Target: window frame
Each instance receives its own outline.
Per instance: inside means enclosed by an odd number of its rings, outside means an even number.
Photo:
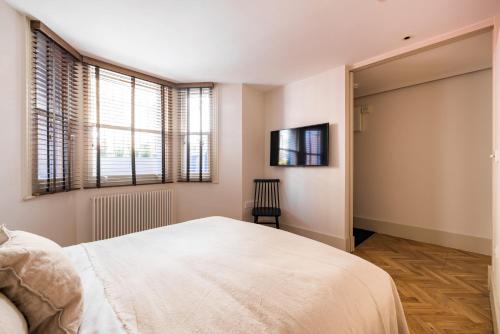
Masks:
[[[23,200],[58,193],[63,193],[81,189],[79,149],[78,145],[81,135],[79,129],[79,109],[75,105],[79,100],[79,80],[73,78],[78,75],[80,67],[79,59],[76,54],[64,46],[60,38],[49,29],[38,21],[27,21],[25,33],[26,39],[26,112],[23,117],[25,122],[25,160],[27,166],[25,176],[26,182],[23,182]],[[39,51],[36,42],[45,44],[46,59],[44,60],[46,71],[45,75],[46,95],[49,93],[48,82],[54,91],[56,86],[59,92],[46,97],[44,109],[38,103],[37,73]],[[52,144],[52,158],[49,148],[46,154],[47,178],[40,178],[40,157],[39,152],[40,142],[45,140],[48,146]],[[45,118],[47,123],[47,129],[44,134],[45,138],[39,136],[40,124]],[[58,161],[57,157],[61,158],[63,162]],[[44,183],[46,190],[42,191]],[[58,64],[57,71],[54,64]],[[51,168],[51,162],[55,165]]]
[[[86,82],[90,76],[88,67],[95,67],[94,72],[96,76],[96,90],[98,90],[99,73],[101,69],[121,75],[130,77],[131,83],[131,121],[130,126],[104,124],[100,122],[100,110],[96,110],[97,115],[95,123],[88,121],[89,107],[85,106],[83,111],[84,115],[83,127],[85,129],[94,126],[97,131],[97,141],[100,141],[100,129],[106,129],[126,131],[131,135],[130,147],[131,174],[118,174],[102,176],[100,165],[100,142],[96,146],[95,156],[90,149],[83,149],[85,165],[83,185],[84,189],[103,188],[173,183],[175,179],[172,167],[173,163],[172,159],[174,143],[172,139],[174,130],[173,116],[174,110],[172,106],[174,97],[172,92],[173,88],[171,83],[160,79],[153,81],[146,75],[140,78],[135,76],[138,72],[131,71],[98,61],[84,57],[83,66],[85,74],[82,79],[84,86],[90,84]],[[161,117],[161,130],[155,130],[135,127],[135,98],[136,86],[135,82],[137,79],[159,85],[161,97],[160,109]],[[136,159],[135,138],[135,133],[150,133],[161,136],[161,174],[137,174],[135,159]],[[84,130],[84,142],[88,145],[94,139],[89,137],[89,132]],[[85,104],[88,104],[88,92],[83,90]],[[98,100],[100,95],[96,93],[96,109],[100,109]],[[122,183],[127,177],[131,177],[131,183]],[[95,166],[95,174],[93,174],[89,166]],[[137,180],[141,178],[149,180],[147,182]],[[95,177],[95,182],[88,181]]]
[[[200,84],[193,84],[181,85],[177,87],[175,100],[177,104],[175,108],[176,116],[175,129],[177,141],[175,146],[176,166],[175,176],[178,183],[219,183],[219,162],[218,121],[218,86],[208,83],[202,83]],[[180,100],[179,93],[181,89],[200,89],[200,93],[204,89],[210,89],[210,106],[211,110],[210,117],[210,131],[204,133],[202,124],[199,131],[191,133],[187,131],[183,131],[182,118],[179,102]],[[209,136],[210,145],[208,150],[209,164],[209,171],[210,179],[206,180],[202,178],[203,173],[199,173],[197,178],[188,177],[184,178],[182,176],[183,171],[182,156],[188,152],[184,153],[183,140],[191,135],[200,136],[200,142],[202,143],[202,136]],[[189,123],[189,110],[187,110],[187,115],[186,122]]]

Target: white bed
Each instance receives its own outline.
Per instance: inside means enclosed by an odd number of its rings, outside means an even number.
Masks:
[[[381,269],[355,256],[318,242],[275,229],[221,217],[210,217],[107,240],[69,247],[65,249],[80,274],[84,290],[84,317],[79,333],[371,333],[408,333],[407,327],[399,297],[391,277]]]

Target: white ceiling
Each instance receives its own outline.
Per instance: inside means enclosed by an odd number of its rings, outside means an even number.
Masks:
[[[489,68],[492,66],[492,30],[415,54],[355,72],[354,76],[355,88],[354,92],[355,97],[359,97],[439,79]]]
[[[400,47],[480,21],[500,11],[500,1],[496,0],[212,0],[114,0],[92,0],[80,1],[58,0],[7,0],[14,7],[42,21],[71,44],[85,54],[178,81],[241,82],[266,85],[281,84],[309,76],[342,64],[351,64]],[[401,41],[406,34],[414,36],[410,41]]]

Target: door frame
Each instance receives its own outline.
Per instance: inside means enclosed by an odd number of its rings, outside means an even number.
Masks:
[[[347,82],[346,87],[348,100],[346,104],[346,163],[346,193],[348,197],[346,201],[346,234],[347,238],[346,247],[346,251],[353,252],[355,248],[355,242],[353,233],[354,223],[354,136],[353,128],[354,110],[354,74],[355,72],[405,57],[427,50],[431,49],[490,30],[495,29],[495,16],[470,25],[400,48],[382,54],[347,66],[346,73]],[[493,138],[495,134],[493,129]]]

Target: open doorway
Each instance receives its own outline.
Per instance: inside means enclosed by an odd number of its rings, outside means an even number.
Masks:
[[[356,246],[371,236],[373,232],[486,254],[491,252],[492,201],[491,182],[492,175],[490,155],[492,148],[492,30],[482,31],[386,62],[353,72],[354,92],[352,148],[353,146],[353,230]]]

